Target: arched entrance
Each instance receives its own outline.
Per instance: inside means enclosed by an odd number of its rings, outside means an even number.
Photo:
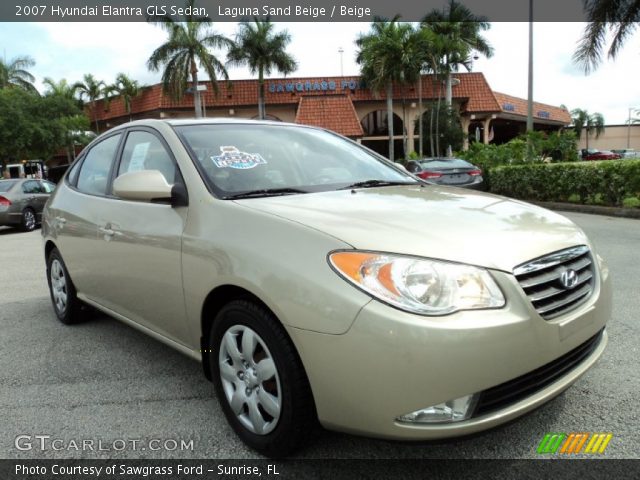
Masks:
[[[375,110],[364,116],[361,120],[361,124],[364,134],[361,143],[367,147],[384,156],[389,158],[389,133],[388,116],[386,110]],[[403,139],[404,125],[401,117],[394,113],[393,118],[394,142],[394,149],[395,159],[399,159],[404,158],[405,154],[403,146]]]

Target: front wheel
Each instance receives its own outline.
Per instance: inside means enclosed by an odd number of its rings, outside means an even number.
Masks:
[[[269,311],[251,301],[237,300],[226,305],[218,314],[211,330],[210,341],[215,353],[209,356],[214,385],[226,417],[233,429],[248,446],[267,456],[280,457],[287,455],[296,449],[310,437],[315,430],[316,418],[314,402],[306,375],[296,351],[281,325]]]

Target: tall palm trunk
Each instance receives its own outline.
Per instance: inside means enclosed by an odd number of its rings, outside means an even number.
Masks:
[[[430,139],[430,155],[428,155],[432,157],[435,156],[434,135],[433,131],[434,109],[433,103],[431,103],[430,110],[430,131],[429,135]]]
[[[403,156],[406,158],[408,147],[408,143],[406,123],[406,99],[404,93],[404,86],[403,88],[402,102],[403,122],[403,133],[402,131],[403,139]]]
[[[200,93],[198,89],[198,84],[197,67],[193,59],[191,62],[191,73],[192,77],[194,101],[195,115],[196,118],[202,118],[202,107]]]
[[[586,142],[586,148],[588,151],[589,147],[589,129],[588,126],[585,130]]]
[[[393,125],[394,121],[393,114],[393,85],[391,81],[387,85],[386,99],[387,105],[387,118],[389,137],[389,158],[393,163],[394,159],[394,130]]]
[[[435,134],[436,152],[436,156],[440,156],[439,132],[440,115],[440,111],[442,94],[442,82],[440,78],[438,81],[438,92],[436,112],[436,121]]]
[[[259,94],[258,109],[258,113],[259,119],[263,120],[266,116],[265,111],[265,102],[264,95],[265,97],[264,82],[264,75],[263,68],[264,67],[260,66],[259,71]]]
[[[420,73],[418,83],[418,99],[419,121],[419,155],[422,159],[423,155],[423,117],[422,94],[422,76]]]

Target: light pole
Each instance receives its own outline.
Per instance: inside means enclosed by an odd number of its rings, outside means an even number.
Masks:
[[[531,162],[533,155],[532,149],[533,149],[531,138],[529,134],[534,130],[533,115],[533,0],[529,0],[529,35],[528,42],[529,40],[528,51],[528,90],[527,113],[526,131],[527,133],[527,160]]]
[[[343,76],[344,76],[343,69],[343,55],[344,51],[343,47],[339,47],[338,50],[339,55],[340,53],[340,75]]]

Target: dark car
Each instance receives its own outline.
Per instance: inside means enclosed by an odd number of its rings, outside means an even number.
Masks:
[[[622,155],[606,150],[602,151],[595,149],[582,149],[582,156],[583,160],[610,160],[621,159]]]
[[[55,184],[45,180],[33,179],[6,179],[0,181],[0,225],[13,226],[19,227],[26,231],[34,230],[41,220],[41,217],[44,206],[50,195],[55,190]]]
[[[482,170],[476,166],[462,159],[450,158],[424,158],[426,159],[414,160],[407,162],[407,170],[422,179],[434,184],[481,189],[483,184]]]

